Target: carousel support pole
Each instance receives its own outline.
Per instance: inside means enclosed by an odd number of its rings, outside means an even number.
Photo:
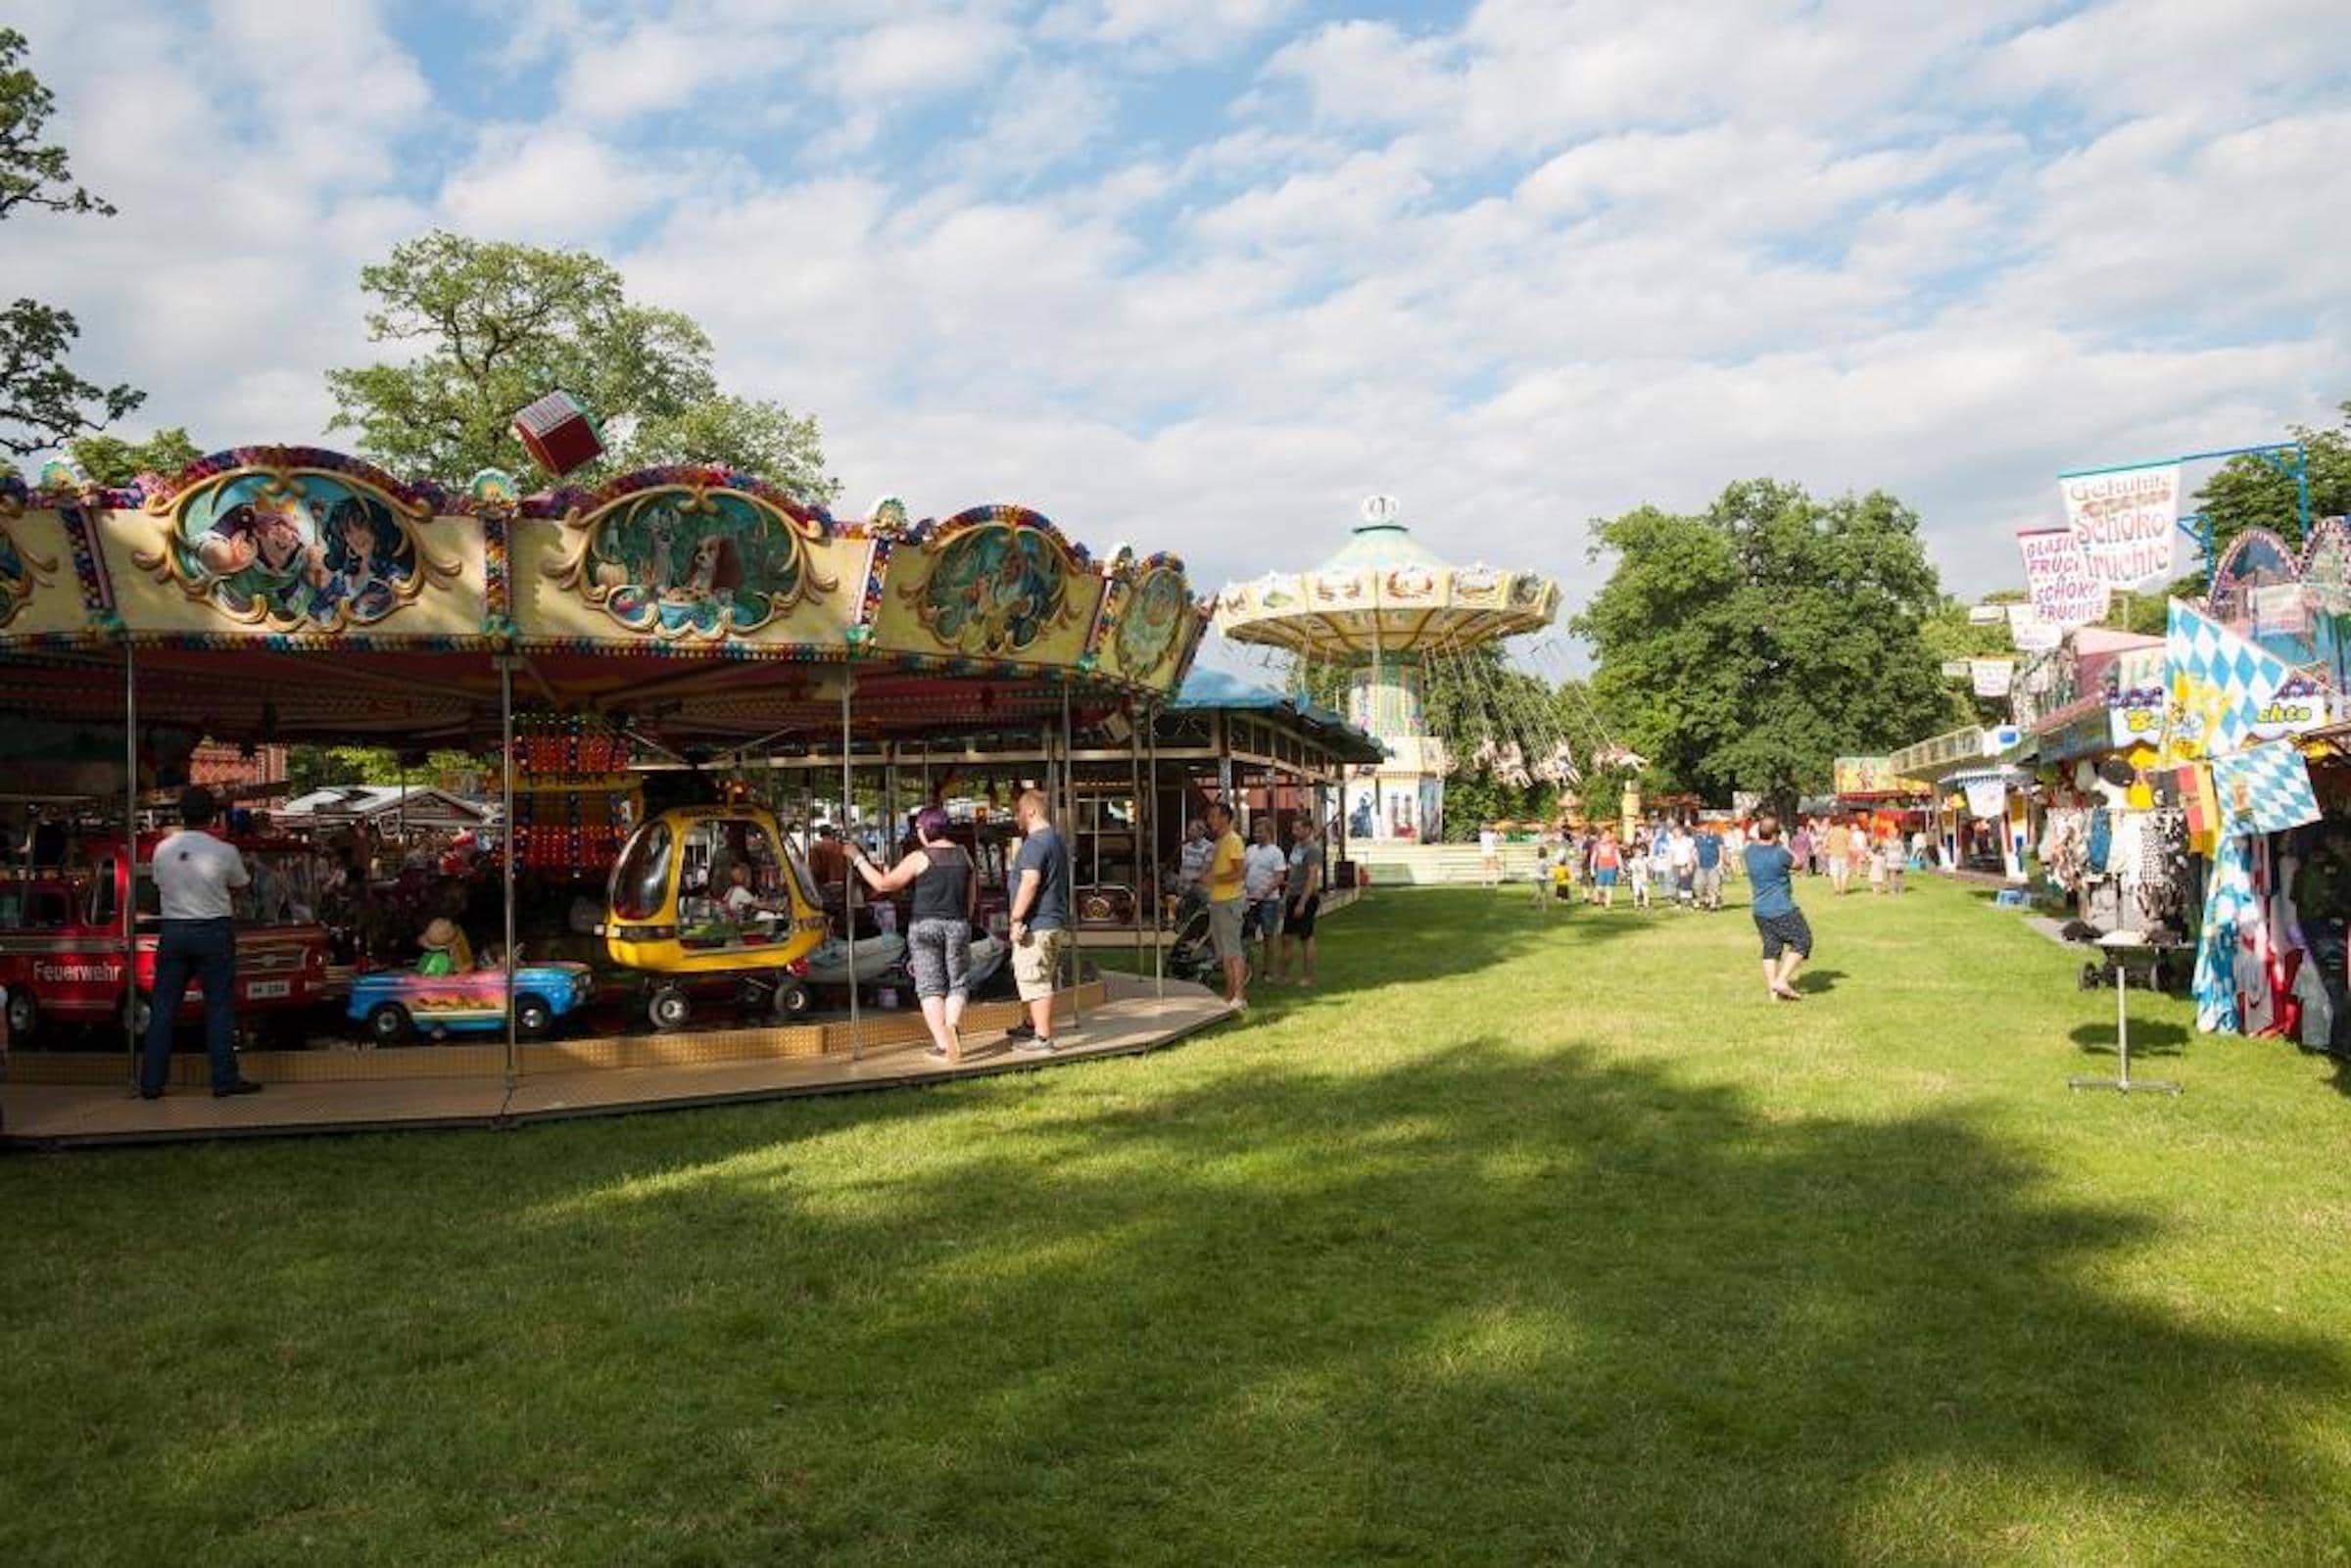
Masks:
[[[862,1041],[856,965],[856,938],[853,895],[854,876],[853,855],[849,855],[853,790],[852,754],[852,715],[854,669],[844,665],[841,700],[841,791],[840,820],[837,828],[842,838],[842,881],[844,927],[849,974],[849,1016],[852,1062],[860,1061]]]
[[[129,1074],[134,1085],[138,1080],[142,1041],[136,1016],[137,974],[134,915],[137,907],[138,764],[135,651],[131,641],[124,639],[125,775],[123,854],[126,858],[125,897],[121,908],[124,991],[123,1017]]]
[[[1070,892],[1075,903],[1075,871],[1077,801],[1074,775],[1074,742],[1069,689],[1066,675],[1061,684],[1061,779],[1063,794],[1063,845],[1066,865],[1070,867]],[[1076,910],[1070,910],[1069,973],[1073,1029],[1082,1022],[1079,992],[1082,970],[1077,939]]]
[[[1151,832],[1148,854],[1153,939],[1152,944],[1155,997],[1164,1001],[1165,992],[1164,956],[1169,933],[1164,925],[1163,909],[1164,901],[1158,848],[1160,821],[1160,780],[1156,751],[1157,704],[1146,709],[1147,726],[1144,740],[1149,784]]]
[[[501,844],[505,1020],[504,1087],[510,1096],[517,1084],[518,1035],[515,1012],[516,949],[514,786],[513,747],[514,743],[512,659],[503,654],[499,660],[502,706],[502,816]]]
[[[1129,834],[1133,872],[1133,951],[1135,972],[1139,978],[1143,950],[1143,921],[1146,898],[1147,868],[1155,858],[1147,848],[1144,833],[1144,804],[1141,764],[1143,739],[1140,726],[1146,722],[1147,710],[1138,704],[1130,703],[1128,710],[1130,723],[1130,786]]]

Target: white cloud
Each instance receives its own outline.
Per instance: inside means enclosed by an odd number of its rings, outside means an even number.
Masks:
[[[448,218],[457,229],[485,237],[553,243],[575,242],[611,232],[672,196],[675,176],[586,133],[557,125],[491,126],[482,133],[470,162],[451,174],[440,195]]]

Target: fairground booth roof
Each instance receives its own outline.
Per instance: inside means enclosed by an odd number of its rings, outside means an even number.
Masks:
[[[1453,651],[1547,626],[1558,611],[1559,586],[1543,574],[1449,564],[1410,536],[1392,497],[1368,499],[1350,542],[1320,567],[1303,573],[1277,573],[1224,587],[1216,603],[1217,627],[1235,641],[1275,645],[1311,659],[1343,663],[1387,656]]]
[[[517,704],[596,711],[677,743],[840,736],[842,688],[854,682],[854,725],[860,737],[973,732],[1059,721],[1064,699],[1081,716],[1163,701],[1178,689],[1207,623],[1177,557],[1122,550],[1100,560],[1030,509],[996,504],[914,524],[890,501],[863,520],[840,521],[748,475],[697,465],[644,470],[599,488],[521,495],[509,476],[488,471],[461,490],[403,481],[351,456],[308,447],[257,447],[216,453],[176,476],[121,491],[85,490],[54,464],[36,488],[0,478],[0,712],[81,719],[121,712],[125,644],[132,648],[140,710],[228,740],[335,737],[420,746],[492,743],[500,732],[500,656],[510,656]]]

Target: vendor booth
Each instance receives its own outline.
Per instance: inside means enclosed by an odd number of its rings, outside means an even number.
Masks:
[[[1001,504],[913,524],[893,501],[841,521],[745,474],[693,465],[641,471],[600,488],[522,496],[507,475],[485,472],[463,490],[401,479],[346,455],[312,448],[257,446],[216,454],[150,488],[87,490],[53,465],[37,489],[0,480],[0,712],[17,725],[113,731],[114,807],[59,806],[82,843],[11,901],[21,922],[63,903],[87,950],[63,959],[22,929],[0,932],[0,964],[30,1044],[49,1045],[44,994],[69,970],[124,1021],[138,1016],[153,892],[143,874],[142,789],[172,781],[164,736],[262,747],[296,741],[461,749],[498,759],[468,866],[432,868],[434,907],[464,933],[498,1028],[472,1034],[419,1030],[434,1049],[247,1052],[247,1071],[261,1080],[485,1073],[511,1083],[533,1070],[628,1061],[855,1053],[920,1025],[876,1012],[849,920],[824,935],[851,951],[829,1020],[756,1021],[663,1047],[643,1039],[645,979],[617,962],[626,917],[606,909],[615,860],[673,804],[732,802],[722,764],[821,749],[842,772],[836,798],[854,799],[853,764],[909,742],[943,748],[968,736],[1029,735],[1064,810],[1074,799],[1074,736],[1122,736],[1138,771],[1160,712],[1176,695],[1207,622],[1178,559],[1167,554],[1095,557],[1035,512]],[[705,835],[675,840],[686,900],[739,860],[765,907],[819,901],[798,852],[744,805]],[[361,938],[349,965],[324,935],[330,903],[376,896],[313,842],[300,897],[281,902],[306,995],[398,961]],[[536,959],[591,961],[576,1035],[534,1045],[522,1040],[514,1004]],[[121,1074],[120,1058],[19,1048],[16,1076]],[[726,932],[686,909],[749,971],[787,943],[745,927]],[[641,799],[648,760],[677,764],[675,799]],[[312,800],[310,815],[370,802]],[[610,997],[640,1009],[622,1023]]]

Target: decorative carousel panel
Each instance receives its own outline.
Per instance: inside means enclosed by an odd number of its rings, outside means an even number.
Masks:
[[[1198,612],[1180,562],[1163,556],[1144,561],[1126,582],[1114,582],[1113,595],[1104,612],[1111,619],[1101,647],[1099,669],[1104,676],[1133,685],[1165,689],[1174,685]]]
[[[518,635],[525,643],[651,642],[682,651],[840,649],[871,546],[869,541],[837,536],[819,515],[804,511],[781,495],[709,469],[646,484],[641,475],[623,479],[556,519],[523,517],[513,525],[512,580]]]
[[[88,616],[77,583],[73,555],[74,543],[64,518],[54,510],[13,512],[0,501],[0,644],[78,637],[88,626]]]
[[[987,664],[1078,667],[1107,581],[1046,519],[1025,508],[1000,505],[961,513],[892,550],[876,615],[874,641],[877,650]]]
[[[479,641],[483,614],[483,562],[479,534],[470,518],[435,518],[432,500],[360,462],[310,449],[247,449],[205,460],[149,499],[143,512],[119,510],[92,514],[104,571],[124,625],[135,636],[343,641]]]

